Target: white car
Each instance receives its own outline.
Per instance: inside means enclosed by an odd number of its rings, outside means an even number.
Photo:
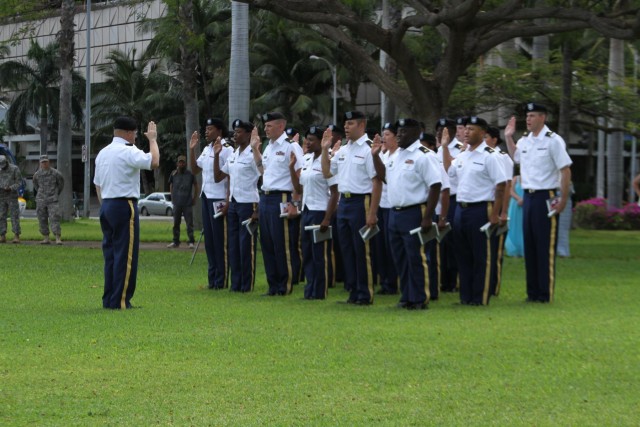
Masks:
[[[138,201],[138,207],[140,214],[144,216],[155,215],[162,215],[173,216],[173,205],[171,201],[171,193],[155,192]]]

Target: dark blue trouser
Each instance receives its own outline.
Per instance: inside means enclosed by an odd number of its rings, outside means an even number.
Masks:
[[[347,198],[342,196],[338,204],[337,219],[338,232],[340,236],[340,243],[344,265],[344,286],[350,292],[349,301],[354,302],[373,303],[373,275],[371,261],[372,238],[366,242],[362,240],[359,231],[366,223],[366,216],[369,210],[370,196],[361,195],[355,196]]]
[[[393,258],[390,251],[390,246],[388,232],[389,212],[390,208],[378,208],[378,225],[380,229],[380,233],[376,237],[375,241],[376,247],[376,258],[375,262],[377,266],[377,272],[382,293],[389,294],[394,294],[398,293],[398,276]]]
[[[293,285],[298,283],[301,269],[300,252],[300,218],[289,219],[280,217],[280,203],[291,202],[291,193],[287,192],[267,194],[261,194],[259,206],[260,239],[265,271],[269,288],[268,293],[272,295],[287,295],[291,293]]]
[[[334,215],[331,220],[331,224],[333,228],[332,249],[332,253],[331,257],[333,268],[333,279],[329,282],[329,287],[334,287],[336,283],[344,281],[344,268],[342,256],[342,252],[340,246],[339,240],[339,236],[337,224],[337,217],[338,216]]]
[[[306,283],[304,291],[304,298],[309,299],[325,299],[327,295],[327,289],[329,284],[333,279],[333,269],[331,256],[332,248],[332,241],[328,240],[318,243],[313,243],[313,231],[304,231],[304,227],[314,225],[319,225],[325,217],[325,211],[311,211],[305,208],[302,214],[302,220],[303,228],[301,240],[303,257],[302,262]],[[337,234],[334,229],[333,235]]]
[[[257,234],[252,236],[242,222],[250,218],[253,213],[253,203],[240,203],[236,202],[232,199],[230,203],[227,215],[228,233],[228,261],[231,272],[230,277],[231,283],[230,290],[238,292],[249,292],[253,290],[255,281]]]
[[[491,284],[490,293],[494,296],[498,296],[500,292],[502,275],[502,269],[504,254],[506,232],[498,236],[492,235],[491,240],[492,261],[491,270]]]
[[[460,299],[462,304],[477,304],[488,305],[490,296],[490,289],[491,257],[490,242],[485,233],[479,230],[484,225],[488,222],[489,215],[492,203],[480,202],[464,208],[459,202],[452,231],[454,235],[458,258],[457,256],[460,280]]]
[[[523,230],[524,250],[528,298],[535,301],[549,302],[553,300],[555,284],[555,267],[558,227],[556,215],[548,219],[548,210],[546,200],[555,197],[555,192],[551,190],[543,190],[532,193],[525,191],[523,207]]]
[[[228,280],[227,257],[226,251],[227,247],[227,237],[226,216],[222,216],[214,218],[214,210],[213,203],[221,201],[218,199],[209,199],[202,193],[202,218],[206,252],[208,261],[208,288],[222,289],[228,287]]]
[[[447,291],[453,291],[459,287],[458,276],[458,266],[455,242],[452,231],[443,238],[439,244],[440,252],[440,272],[441,276],[440,279],[441,289]],[[456,194],[450,196],[450,203],[447,215],[447,220],[453,227],[455,215],[457,209]]]
[[[104,259],[104,291],[102,299],[104,308],[117,309],[125,309],[131,307],[130,301],[134,294],[136,287],[139,241],[139,217],[136,199],[103,199],[100,211],[100,222],[103,235],[102,247]]]
[[[426,250],[426,246],[420,244],[419,236],[410,234],[411,230],[421,226],[423,211],[422,206],[415,206],[404,210],[391,209],[389,219],[389,232],[390,248],[400,277],[401,303],[419,304],[428,303],[430,298],[429,289],[429,281]]]
[[[430,300],[435,300],[439,299],[440,287],[439,288],[441,273],[441,252],[439,242],[435,239],[431,239],[426,245],[428,268],[430,295]],[[439,219],[439,215],[434,215],[433,222],[438,223]]]

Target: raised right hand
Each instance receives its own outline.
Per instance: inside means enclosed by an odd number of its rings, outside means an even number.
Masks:
[[[505,138],[510,137],[512,138],[515,133],[516,129],[516,120],[515,116],[512,116],[509,120],[504,130]]]
[[[214,154],[216,155],[220,153],[222,149],[221,138],[222,137],[217,137],[217,138],[213,146]]]
[[[333,133],[331,129],[328,128],[324,131],[322,139],[321,144],[323,150],[328,150],[330,149],[332,145],[332,141]]]
[[[193,149],[198,145],[200,138],[199,133],[198,131],[194,131],[191,137],[189,145],[190,148]]]

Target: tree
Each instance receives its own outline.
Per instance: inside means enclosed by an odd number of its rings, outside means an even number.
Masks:
[[[28,131],[28,118],[33,115],[39,119],[40,137],[40,154],[46,154],[49,135],[49,120],[55,124],[59,118],[60,76],[60,70],[58,66],[58,43],[51,43],[43,48],[33,40],[27,53],[27,62],[9,61],[0,64],[0,86],[16,91],[17,95],[13,99],[7,113],[6,120],[10,131],[16,133],[23,133]],[[72,114],[77,123],[82,123],[82,106],[76,97],[72,97]],[[84,79],[78,74],[72,71],[72,80],[74,85],[81,86]]]
[[[229,122],[238,118],[242,120],[250,120],[249,113],[250,83],[249,48],[249,10],[248,5],[240,3],[236,1],[231,1],[232,13],[232,29],[231,50],[229,74]]]
[[[418,1],[398,1],[408,12],[395,28],[386,30],[367,17],[360,16],[356,11],[363,1],[317,0],[239,0],[261,9],[265,9],[294,21],[310,23],[321,34],[338,44],[376,85],[387,94],[402,111],[431,124],[447,110],[449,97],[457,81],[480,57],[499,44],[517,37],[532,37],[555,33],[562,33],[592,28],[605,36],[621,39],[637,38],[640,28],[640,17],[637,6],[612,12],[609,2],[590,3],[577,1],[570,3],[576,6],[551,5],[544,7],[533,7],[520,0],[490,1],[467,0],[438,2]],[[424,32],[433,29],[440,38],[432,40],[432,46],[444,45],[437,63],[429,70],[417,66],[416,59],[408,44],[417,30]],[[366,48],[371,46],[383,50],[394,60],[404,80],[396,81],[385,73]],[[365,40],[368,45],[362,46],[357,40]]]
[[[98,70],[104,74],[106,78],[105,82],[95,87],[92,103],[92,121],[95,125],[97,134],[105,137],[112,135],[112,125],[114,118],[120,115],[127,115],[134,118],[139,124],[137,140],[141,147],[146,150],[149,145],[143,135],[143,130],[151,119],[158,122],[158,131],[160,138],[161,161],[167,162],[167,152],[171,152],[172,146],[163,137],[163,129],[176,120],[167,120],[166,124],[159,120],[164,117],[172,116],[176,106],[180,107],[180,85],[166,73],[166,67],[163,61],[150,58],[150,54],[146,52],[142,53],[139,58],[135,57],[137,50],[133,49],[128,53],[115,50],[108,55],[109,63],[98,66]],[[142,176],[143,191],[148,194],[153,190],[147,174],[143,172]]]
[[[72,142],[72,95],[73,83],[72,74],[74,62],[74,25],[75,5],[74,0],[64,0],[62,7],[61,20],[61,28],[57,36],[59,47],[60,87],[58,142],[57,169],[62,173],[65,183],[61,196],[59,200],[61,213],[63,220],[69,220],[73,217],[72,182],[72,164],[71,160]]]

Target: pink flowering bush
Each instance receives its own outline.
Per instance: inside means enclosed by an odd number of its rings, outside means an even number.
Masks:
[[[593,198],[579,202],[575,207],[573,218],[577,227],[589,229],[628,230],[640,230],[640,206],[634,203],[625,204],[621,209],[608,208],[606,199],[602,198]]]

